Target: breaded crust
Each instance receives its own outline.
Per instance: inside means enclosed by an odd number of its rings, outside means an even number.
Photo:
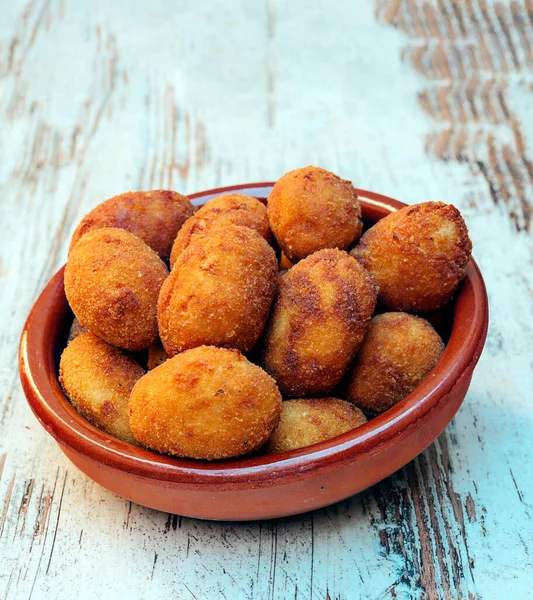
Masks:
[[[158,304],[158,318],[160,338],[168,354],[172,356],[181,351],[205,344],[233,348],[246,352],[255,345],[264,328],[277,283],[277,263],[274,251],[256,231],[247,227],[229,225],[224,228],[214,228],[201,235],[194,236],[187,247],[179,256],[170,275],[162,287]]]
[[[112,436],[129,443],[136,444],[129,425],[128,403],[131,390],[137,381],[144,375],[144,371],[137,362],[120,350],[108,344],[90,332],[79,335],[68,344],[61,357],[60,364],[59,379],[64,391],[77,411],[93,424]]]
[[[197,233],[206,231],[214,226],[225,227],[232,224],[251,228],[258,232],[269,244],[273,241],[267,216],[267,210],[265,205],[254,197],[241,194],[229,194],[214,198],[198,209],[194,216],[187,221],[179,232],[175,240],[170,257],[170,265],[173,266],[179,255],[188,244],[192,236]]]
[[[265,333],[264,351],[261,362],[266,370],[275,378],[283,394],[289,397],[312,396],[326,394],[337,384],[349,365],[361,343],[376,304],[377,288],[371,276],[347,252],[334,249],[319,251],[300,262],[279,278],[279,288]]]
[[[350,252],[373,276],[380,288],[379,302],[389,310],[423,312],[439,308],[448,301],[466,274],[466,268],[471,257],[472,246],[466,225],[459,211],[452,205],[447,205],[441,202],[427,202],[404,208],[382,219],[362,236],[359,245]]]
[[[319,399],[300,399],[290,400],[282,402],[280,421],[265,447],[266,453],[274,453],[287,451],[309,446],[327,440],[358,427],[368,421],[362,411],[348,402],[334,398],[321,398]]]
[[[297,261],[321,249],[330,248],[347,249],[359,239],[362,229],[362,220],[361,209],[357,194],[351,182],[342,179],[330,172],[320,168],[310,166],[288,172],[276,182],[268,198],[267,209],[270,226],[282,251],[290,261]]]
[[[254,451],[264,444],[278,423],[281,406],[281,396],[273,379],[259,367],[250,363],[239,351],[203,346],[183,352],[149,372],[137,382],[131,394],[129,405],[130,420],[133,433],[140,443],[154,450],[183,457],[212,460],[241,456]]]
[[[162,190],[128,192],[111,198],[101,203],[84,217],[74,232],[70,246],[69,253],[83,235],[93,230],[110,227],[124,229],[138,236],[162,258],[168,258],[174,241],[178,232],[185,221],[193,214],[194,210],[189,198],[174,191]]]
[[[345,380],[345,392],[343,396],[370,414],[375,415],[385,411],[411,393],[419,383],[423,381],[440,359],[444,350],[444,345],[439,335],[427,321],[418,317],[403,312],[392,312],[378,315],[371,320],[366,337]]]
[[[87,233],[72,250],[65,269],[65,290],[68,301],[76,317],[94,333],[109,343],[130,350],[146,349],[157,337],[157,301],[160,289],[169,272],[157,254],[138,237],[122,229],[106,228]]]

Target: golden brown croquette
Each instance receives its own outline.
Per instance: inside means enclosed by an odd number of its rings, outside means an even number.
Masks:
[[[264,444],[278,423],[281,406],[281,396],[273,379],[259,367],[249,362],[239,351],[205,346],[201,346],[181,353],[149,372],[137,382],[131,394],[129,405],[130,422],[135,437],[143,445],[154,450],[183,457],[212,460],[241,456],[254,451]]]
[[[69,253],[83,235],[92,230],[110,227],[124,229],[138,236],[162,258],[168,258],[174,241],[178,232],[185,221],[193,215],[194,209],[188,198],[176,192],[164,190],[128,192],[109,199],[98,205],[84,217],[74,232],[70,246]]]
[[[361,343],[376,303],[377,288],[371,276],[346,252],[334,248],[317,252],[298,263],[279,278],[278,292],[265,333],[264,353],[261,361],[265,368],[276,380],[283,394],[289,397],[313,396],[326,394],[338,383],[354,356]]]
[[[89,331],[79,335],[68,344],[61,357],[60,364],[59,379],[65,393],[76,410],[90,422],[110,435],[129,443],[136,443],[130,429],[128,409],[129,395],[135,383],[144,375],[144,371],[135,360],[119,349],[105,342]]]
[[[94,333],[109,343],[130,350],[139,350],[149,347],[157,335],[157,301],[160,289],[169,272],[157,254],[138,237],[122,229],[106,228],[92,231],[83,236],[71,252],[66,266],[64,283],[67,299],[76,317]]]
[[[83,325],[79,320],[79,319],[75,317],[71,325],[69,332],[68,339],[68,343],[80,335],[87,332],[88,328]]]
[[[424,380],[443,355],[444,345],[439,335],[426,320],[406,313],[398,312],[379,314],[371,320],[365,339],[346,378],[345,398],[369,413],[375,415],[383,412],[410,394],[420,382]]]
[[[148,370],[152,370],[156,367],[163,363],[169,358],[168,355],[159,339],[158,339],[148,348],[148,359],[147,366]]]
[[[214,226],[225,227],[232,224],[251,228],[258,232],[269,244],[273,241],[267,216],[267,210],[265,205],[255,198],[241,194],[228,194],[214,198],[199,208],[195,215],[186,222],[176,237],[170,258],[170,265],[173,266],[182,250],[187,246],[192,236],[199,232],[206,231]]]
[[[210,345],[234,348],[247,352],[255,345],[264,328],[277,283],[277,263],[274,251],[256,231],[247,227],[229,225],[223,228],[214,228],[201,235],[195,236],[178,258],[169,277],[162,286],[158,304],[158,317],[160,338],[166,350],[170,356],[187,349],[203,345]]]
[[[439,308],[448,301],[465,275],[472,248],[466,225],[459,211],[452,205],[447,205],[441,202],[428,202],[400,209],[382,219],[363,235],[358,246],[352,251],[352,255],[369,271],[379,285],[379,303],[389,310],[423,312]]]
[[[319,399],[297,399],[282,402],[280,422],[265,446],[266,453],[274,453],[287,451],[309,446],[327,440],[358,427],[368,421],[362,411],[348,402],[334,398],[321,398]]]
[[[275,183],[268,198],[267,209],[270,226],[282,251],[290,261],[297,261],[321,249],[330,248],[347,249],[359,239],[362,229],[361,209],[357,194],[351,183],[324,169],[309,166],[288,172]]]

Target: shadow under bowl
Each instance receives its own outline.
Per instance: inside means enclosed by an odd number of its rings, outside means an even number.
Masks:
[[[19,354],[19,372],[26,397],[33,412],[70,460],[89,477],[112,492],[142,505],[168,512],[196,518],[239,521],[275,518],[306,512],[340,501],[377,483],[408,463],[432,443],[448,424],[463,401],[485,341],[488,324],[488,301],[483,279],[475,261],[471,260],[465,278],[448,309],[444,334],[448,341],[443,357],[430,374],[410,395],[392,408],[361,427],[329,440],[303,449],[272,455],[261,455],[225,461],[211,462],[174,458],[129,445],[111,437],[92,425],[75,411],[63,393],[58,380],[58,364],[73,317],[65,296],[63,282],[64,267],[51,279],[33,306],[22,332]],[[405,204],[372,192],[359,190],[365,225],[371,225]],[[191,195],[194,204],[201,204],[222,193],[241,192],[265,200],[273,183],[259,183],[227,187]]]

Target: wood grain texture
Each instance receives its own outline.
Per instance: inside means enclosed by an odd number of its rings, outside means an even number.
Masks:
[[[532,92],[533,64],[532,10],[527,1],[489,2],[485,0],[414,0],[401,2],[393,1],[378,3],[378,17],[408,35],[408,43],[402,51],[402,59],[428,80],[428,87],[417,94],[421,108],[438,123],[438,129],[426,135],[426,152],[444,161],[452,160],[467,163],[474,175],[482,175],[487,185],[487,191],[494,203],[501,204],[518,229],[530,230],[533,207],[533,165],[520,118],[510,105],[510,95],[515,87],[521,88],[526,96]]]
[[[532,176],[533,5],[527,0],[384,0],[329,3],[325,1],[202,2],[33,0],[3,3],[0,26],[0,303],[4,317],[0,335],[0,598],[151,598],[447,599],[526,598],[530,594],[533,563],[533,452],[532,363],[533,243],[531,238]],[[434,199],[455,203],[465,215],[490,295],[491,321],[488,340],[465,403],[451,425],[420,457],[386,481],[349,500],[311,514],[263,523],[230,524],[203,522],[160,513],[115,497],[86,478],[67,461],[27,408],[15,369],[18,339],[26,314],[44,284],[65,259],[69,238],[80,218],[99,201],[129,189],[171,187],[183,193],[234,183],[275,179],[288,169],[315,163],[352,180],[355,184],[413,203]]]

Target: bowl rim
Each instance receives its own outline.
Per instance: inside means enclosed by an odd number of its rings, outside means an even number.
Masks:
[[[260,455],[212,462],[166,456],[112,438],[94,426],[77,413],[61,390],[57,377],[49,335],[58,327],[48,315],[54,305],[58,318],[67,308],[63,285],[64,266],[52,277],[32,307],[22,332],[19,350],[19,373],[28,403],[41,423],[60,444],[97,461],[137,476],[186,486],[237,488],[253,486],[275,485],[282,477],[286,481],[302,478],[309,470],[320,471],[335,469],[366,454],[378,452],[381,446],[415,428],[418,421],[449,396],[452,389],[470,374],[482,351],[488,329],[488,298],[480,270],[472,257],[467,269],[467,274],[454,301],[452,332],[442,358],[426,379],[408,396],[393,407],[360,427],[326,441],[296,450],[270,455]],[[221,187],[188,195],[194,203],[226,193],[244,193],[261,198],[267,197],[274,182],[262,182]],[[375,192],[357,189],[363,209],[393,212],[408,205]]]

